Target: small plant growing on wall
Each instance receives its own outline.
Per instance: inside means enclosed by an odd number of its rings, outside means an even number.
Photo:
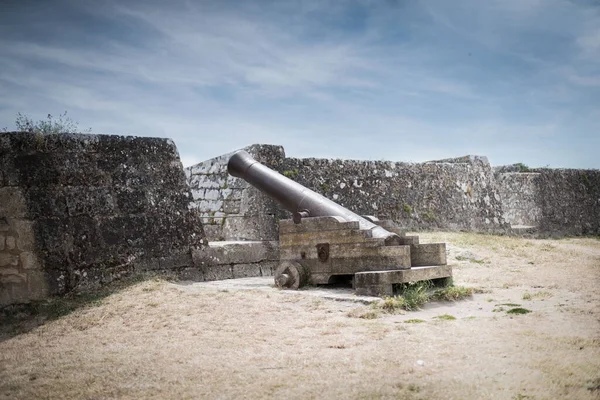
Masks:
[[[421,215],[424,220],[428,222],[432,222],[436,220],[436,215],[432,210],[428,210],[423,212],[422,211]]]
[[[19,112],[17,113],[15,123],[16,130],[20,132],[27,132],[45,135],[46,134],[71,133],[80,132],[87,133],[91,133],[91,128],[81,130],[78,123],[67,116],[67,112],[65,111],[56,118],[48,113],[46,119],[42,119],[35,121],[27,115]],[[5,132],[8,129],[4,128]]]
[[[516,164],[515,164],[519,173],[523,173],[531,171],[530,170],[530,169],[526,164],[522,163],[518,163]]]
[[[299,171],[298,169],[295,169],[291,170],[287,170],[283,172],[283,175],[288,178],[290,179],[294,179],[299,175]]]

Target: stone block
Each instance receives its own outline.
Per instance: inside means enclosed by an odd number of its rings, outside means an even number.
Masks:
[[[202,270],[203,272],[203,276],[205,281],[213,281],[218,280],[233,279],[233,273],[231,265],[215,265],[213,266],[203,266]]]
[[[35,251],[35,245],[34,222],[32,221],[20,219],[13,219],[12,222],[13,227],[16,232],[17,240],[17,248],[22,251]]]
[[[279,208],[279,207],[275,201],[267,196],[257,189],[249,185],[248,188],[244,190],[241,201],[240,210],[241,214],[248,216],[255,216],[267,214],[275,214]]]
[[[5,240],[6,249],[8,250],[12,250],[16,248],[16,240],[14,236],[7,236]]]
[[[261,240],[278,240],[278,230],[274,215],[264,214],[263,215],[234,217],[232,216],[226,218],[223,228],[223,235],[226,240],[248,240],[252,241]]]
[[[223,239],[223,226],[219,224],[214,224],[210,225],[206,224],[204,226],[203,225],[206,238],[210,241],[218,241]]]
[[[279,264],[279,261],[268,261],[266,262],[261,262],[260,265],[261,272],[261,276],[273,276],[275,271]]]
[[[411,252],[411,267],[445,265],[447,264],[446,253],[446,243],[430,243],[428,244],[415,244],[410,246]]]
[[[21,188],[17,187],[0,187],[0,217],[20,218],[25,217],[27,212],[26,201]]]
[[[183,267],[190,267],[194,265],[192,259],[192,254],[188,251],[184,251],[173,254],[166,257],[159,258],[160,269],[166,270],[171,269],[177,269]]]
[[[16,268],[0,268],[0,275],[17,275],[19,274],[19,270]]]
[[[452,277],[452,269],[449,265],[439,266],[418,267],[402,270],[380,271],[361,272],[356,274],[354,282],[357,295],[376,296],[393,296],[393,285],[402,283],[415,282]]]
[[[232,268],[233,276],[234,278],[257,277],[262,276],[261,269],[259,264],[235,264]]]
[[[241,206],[241,200],[243,196],[243,190],[241,189],[231,188],[229,185],[228,188],[222,191],[223,199],[225,200],[229,200],[233,201],[236,200],[240,202],[240,208]]]
[[[222,242],[210,242],[208,247],[192,251],[195,265],[224,265],[239,264],[258,263],[264,261],[275,260],[279,260],[279,247],[277,241],[224,241]]]
[[[345,221],[343,218],[335,216],[331,216],[327,217],[314,217],[304,218],[300,224],[295,224],[292,219],[287,219],[279,221],[279,230],[280,234],[297,233],[305,233],[318,232],[342,230],[358,230],[360,227],[358,221]]]
[[[401,236],[400,239],[399,243],[402,245],[414,245],[419,244],[419,236]]]
[[[41,269],[41,267],[38,258],[34,253],[30,252],[21,252],[19,256],[20,261],[23,269],[32,270],[37,270]]]
[[[186,280],[191,281],[200,282],[204,281],[204,277],[203,272],[201,268],[191,267],[189,268],[184,268],[177,273],[178,278],[182,280]]]
[[[27,297],[31,300],[40,300],[46,298],[48,294],[48,288],[45,273],[41,271],[29,271],[27,274]]]
[[[1,234],[0,235],[0,251],[4,251],[5,247],[5,235]]]
[[[240,211],[240,204],[241,204],[240,200],[229,200],[229,199],[223,201],[223,212],[227,214],[238,214]]]
[[[27,276],[24,274],[20,274],[16,273],[18,274],[0,274],[0,283],[3,284],[8,284],[13,283],[17,284],[24,283],[26,282]]]
[[[19,256],[17,255],[6,253],[0,253],[0,267],[11,266],[17,266],[19,261]]]
[[[5,217],[0,217],[0,232],[6,232],[10,230],[10,225],[7,218]]]

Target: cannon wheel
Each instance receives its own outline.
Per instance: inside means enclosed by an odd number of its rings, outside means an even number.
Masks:
[[[295,290],[300,288],[306,284],[308,279],[308,274],[305,268],[299,263],[292,261],[282,261],[275,272],[275,284],[278,288],[285,289],[291,289]]]

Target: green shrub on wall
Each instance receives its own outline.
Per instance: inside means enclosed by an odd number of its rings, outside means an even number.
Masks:
[[[48,113],[46,119],[41,119],[36,122],[27,115],[19,112],[17,113],[15,123],[16,131],[43,134],[74,133],[91,133],[91,127],[80,131],[78,123],[67,116],[67,112],[65,111],[56,118],[49,114]],[[6,132],[8,128],[1,129]]]

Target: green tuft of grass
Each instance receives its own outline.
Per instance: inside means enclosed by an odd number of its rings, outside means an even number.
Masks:
[[[420,319],[407,319],[409,320],[405,320],[404,323],[416,324],[417,323],[423,323],[427,321]]]
[[[424,304],[430,301],[454,301],[466,298],[472,295],[474,289],[457,286],[449,286],[440,288],[436,288],[432,281],[423,281],[419,282],[395,285],[395,291],[399,294],[384,298],[383,302],[377,303],[376,307],[384,312],[394,314],[403,310],[408,311],[412,311],[420,309]]]
[[[529,172],[530,170],[530,169],[526,164],[522,163],[518,163],[514,165],[517,167],[519,173]]]
[[[501,304],[497,304],[497,306],[501,306],[514,307],[520,307],[521,305],[522,304],[512,303],[503,303]]]
[[[406,302],[403,296],[394,296],[392,297],[385,297],[382,303],[379,303],[378,306],[380,308],[385,312],[393,314],[406,309]]]
[[[403,298],[403,308],[408,311],[416,310],[426,303],[430,300],[430,295],[429,290],[434,284],[430,281],[420,281],[422,282],[411,283],[399,285],[398,289],[400,293],[400,296],[394,296]]]
[[[474,289],[460,286],[449,286],[442,288],[436,289],[430,296],[431,300],[442,301],[455,301],[470,297],[473,295],[473,290]]]
[[[507,311],[507,314],[527,314],[531,312],[532,311],[524,308],[519,307],[517,308],[513,308]]]
[[[434,318],[442,320],[457,320],[455,319],[457,318],[452,315],[448,314],[445,314],[434,317]]]
[[[298,169],[295,169],[291,170],[287,170],[283,172],[283,175],[288,178],[293,180],[294,179],[299,175],[299,171]]]

